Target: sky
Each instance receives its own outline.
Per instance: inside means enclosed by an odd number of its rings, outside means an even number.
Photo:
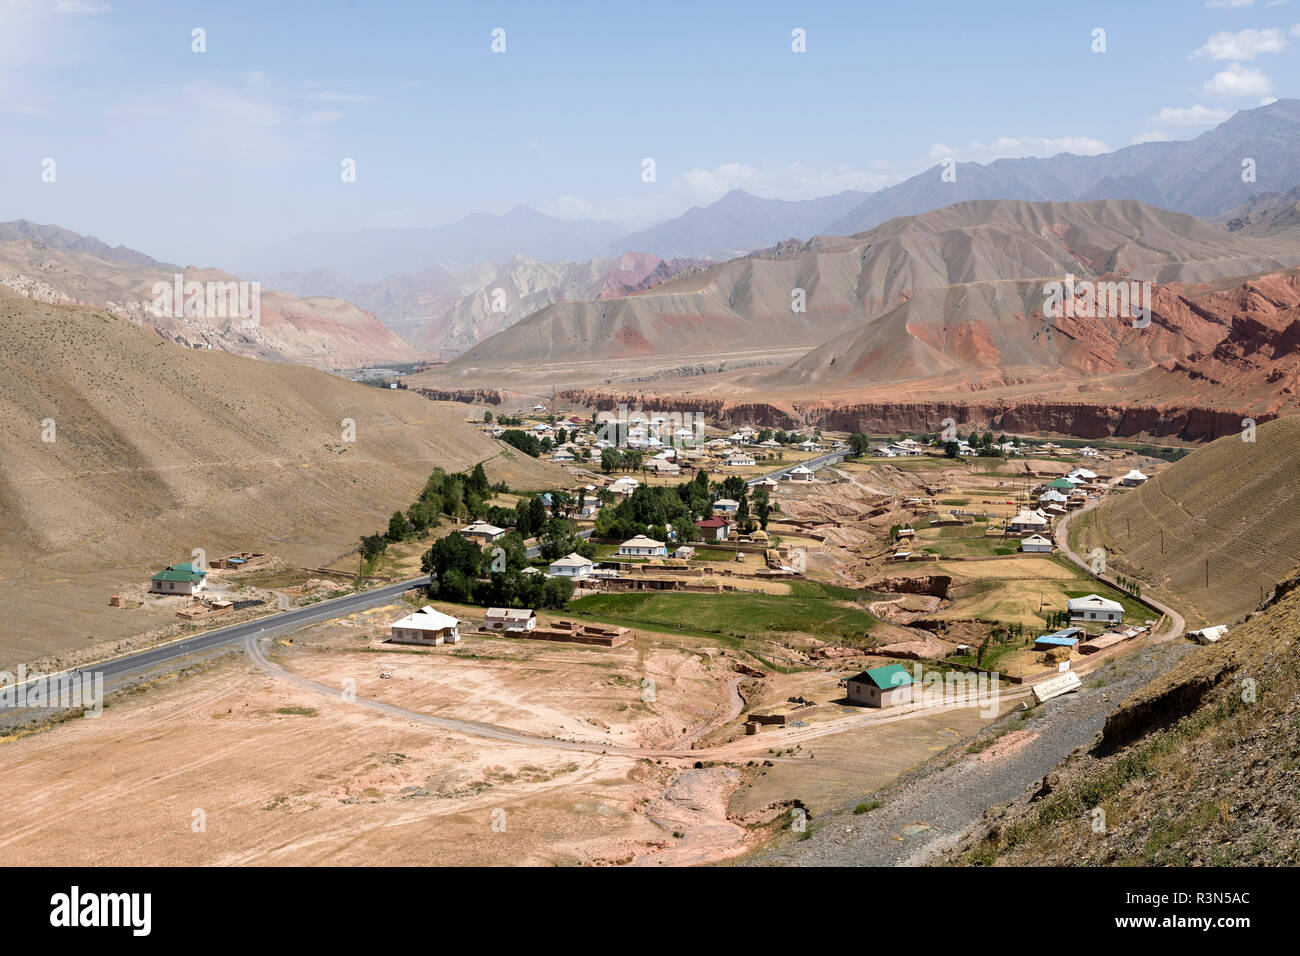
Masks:
[[[1190,139],[1238,111],[1300,92],[1300,0],[1158,0],[1146,3],[940,2],[652,2],[203,3],[112,0],[0,0],[0,222],[22,218],[61,226],[184,265],[218,266],[302,232],[433,226],[476,212],[502,213],[522,202],[560,218],[601,218],[640,227],[712,201],[734,187],[770,198],[801,199],[898,183],[947,157],[984,162],[1000,157],[1104,152],[1148,139]],[[343,181],[346,160],[355,162],[355,181]],[[643,178],[646,158],[654,160],[654,181]]]

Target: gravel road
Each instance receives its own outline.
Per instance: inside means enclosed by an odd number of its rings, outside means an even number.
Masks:
[[[826,866],[873,866],[922,865],[938,853],[956,844],[967,829],[979,821],[988,807],[1008,803],[1036,784],[1072,750],[1091,745],[1107,718],[1132,692],[1166,671],[1182,656],[1196,649],[1190,642],[1164,642],[1146,647],[1106,665],[1087,676],[1080,691],[1051,700],[1037,710],[1039,715],[1024,721],[1022,728],[1035,736],[1001,756],[971,755],[966,750],[978,734],[945,751],[880,792],[863,794],[861,802],[880,801],[880,806],[861,815],[853,812],[858,800],[842,805],[811,821],[812,837],[764,850],[745,860],[743,865]],[[1009,714],[997,726],[1015,719]]]

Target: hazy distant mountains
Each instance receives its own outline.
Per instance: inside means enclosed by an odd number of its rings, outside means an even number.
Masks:
[[[371,281],[402,273],[418,273],[438,265],[457,271],[487,262],[501,262],[517,254],[548,260],[583,260],[593,258],[605,247],[628,231],[626,227],[612,222],[588,220],[564,221],[521,204],[504,215],[476,213],[450,224],[424,229],[398,229],[329,233],[306,233],[252,256],[240,265],[247,272],[262,275],[290,272],[312,272],[322,269],[340,272],[355,282]]]
[[[1050,158],[1001,159],[987,165],[958,163],[954,182],[943,182],[940,165],[897,185],[878,191],[821,231],[833,235],[853,235],[899,216],[915,215],[967,200],[1012,199],[1035,201],[1072,201],[1102,199],[1135,199],[1154,206],[1203,217],[1215,217],[1241,206],[1264,191],[1286,191],[1300,184],[1300,100],[1291,99],[1236,114],[1217,127],[1189,141],[1144,143],[1097,156],[1058,155]],[[1255,182],[1243,182],[1243,161],[1253,160]]]
[[[1217,217],[1271,191],[1285,192],[1300,184],[1300,100],[1292,99],[1238,113],[1215,128],[1189,141],[1144,143],[1097,156],[1062,154],[1048,158],[1001,159],[988,164],[958,163],[954,181],[944,181],[939,164],[897,185],[871,193],[852,191],[800,202],[758,197],[737,188],[706,207],[695,207],[675,218],[632,233],[612,221],[564,221],[521,205],[503,215],[476,214],[438,228],[304,234],[241,263],[246,273],[261,274],[331,270],[360,283],[442,266],[455,272],[488,262],[501,263],[518,254],[543,262],[614,258],[628,250],[664,258],[705,258],[722,261],[793,238],[806,239],[817,234],[851,236],[899,216],[915,215],[969,200],[1083,201],[1097,199],[1135,199],[1159,207],[1203,217]],[[1242,181],[1245,160],[1253,161],[1254,181]],[[325,295],[325,287],[302,291]]]
[[[610,255],[628,251],[642,251],[663,257],[698,257],[725,260],[792,238],[804,238],[827,231],[825,227],[858,207],[870,194],[858,191],[847,191],[831,196],[802,201],[791,201],[761,198],[736,188],[706,207],[694,207],[679,217],[624,237],[604,251]]]
[[[11,222],[0,222],[0,242],[28,242],[39,248],[47,248],[72,253],[84,253],[106,261],[149,267],[158,267],[175,270],[175,266],[156,260],[145,254],[121,245],[111,247],[97,238],[86,236],[55,225],[42,225],[21,219]]]
[[[942,375],[958,378],[979,367],[989,377],[1005,362],[1037,374],[1056,360],[1034,341],[1039,329],[1030,316],[1042,307],[1042,277],[1118,275],[1136,280],[1201,283],[1226,277],[1278,271],[1300,265],[1300,226],[1294,206],[1279,205],[1248,227],[1230,233],[1225,226],[1129,200],[1047,203],[1000,200],[961,203],[914,217],[900,217],[854,238],[819,237],[681,275],[633,297],[554,304],[476,345],[453,363],[453,367],[504,367],[530,362],[616,361],[639,357],[690,356],[763,346],[812,348],[845,336],[779,381],[792,386],[904,381]],[[792,290],[807,293],[803,311],[792,310]]]
[[[349,368],[385,363],[415,362],[421,354],[369,312],[339,298],[314,295],[301,298],[267,286],[260,291],[258,320],[251,324],[229,313],[235,302],[208,315],[206,306],[190,315],[178,303],[160,308],[154,286],[174,287],[175,275],[181,274],[185,280],[237,288],[238,277],[218,270],[186,268],[161,262],[141,253],[65,229],[22,221],[0,223],[0,292],[52,305],[82,305],[100,309],[143,326],[176,343],[198,349],[220,350],[251,357],[328,368]],[[243,301],[251,305],[250,286]]]

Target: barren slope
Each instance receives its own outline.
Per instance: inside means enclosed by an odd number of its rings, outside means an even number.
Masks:
[[[962,203],[919,216],[896,219],[853,238],[818,237],[806,243],[792,243],[664,283],[646,292],[628,298],[555,304],[470,350],[448,368],[449,373],[528,360],[562,362],[718,352],[761,344],[774,348],[793,345],[816,346],[843,332],[860,329],[919,295],[966,284],[990,281],[1111,275],[1164,282],[1203,282],[1227,276],[1280,270],[1300,263],[1297,229],[1276,226],[1260,236],[1247,229],[1230,234],[1226,227],[1130,201],[1110,200],[1082,203],[1033,203],[999,200]],[[967,318],[965,295],[927,299],[933,321],[982,321],[982,314]],[[1015,313],[1013,304],[990,304],[1000,321]],[[796,289],[806,295],[806,312],[791,311]]]
[[[307,364],[322,368],[345,368],[384,363],[417,361],[421,354],[368,312],[335,297],[300,298],[264,287],[260,296],[260,320],[255,327],[245,328],[237,317],[181,315],[181,303],[175,303],[176,317],[161,316],[154,308],[154,283],[173,284],[175,274],[181,273],[186,281],[230,283],[239,278],[215,269],[182,268],[157,262],[130,250],[110,249],[93,239],[53,227],[34,227],[26,232],[0,231],[0,284],[37,301],[90,305],[156,329],[177,343],[261,358]],[[41,240],[51,229],[68,238],[57,245]]]
[[[1197,649],[1171,671],[1129,698],[1107,721],[1102,735],[1090,750],[1073,753],[1060,767],[1009,807],[991,809],[980,827],[947,862],[1024,866],[1294,865],[1300,850],[1300,817],[1295,800],[1300,728],[1296,705],[1300,698],[1300,647],[1294,638],[1300,619],[1300,579],[1293,575],[1280,583],[1269,607],[1233,629],[1216,645]]]
[[[1296,479],[1297,449],[1300,445],[1300,416],[1292,415],[1257,426],[1254,442],[1243,441],[1242,434],[1225,436],[1174,464],[1141,487],[1109,497],[1094,513],[1084,516],[1079,553],[1105,547],[1112,567],[1147,583],[1154,593],[1183,611],[1191,624],[1214,623],[1244,613],[1259,603],[1262,592],[1300,563],[1300,485]]]
[[[485,460],[490,477],[521,487],[550,487],[565,478],[560,469],[511,451],[465,424],[462,408],[436,404],[412,393],[366,387],[305,367],[266,363],[212,351],[183,349],[124,319],[79,308],[37,304],[0,290],[0,601],[6,610],[0,651],[9,662],[55,645],[111,636],[125,618],[106,609],[113,591],[203,547],[211,557],[232,549],[269,550],[290,561],[310,565],[327,562],[354,546],[359,535],[381,529],[394,509],[409,504],[434,466],[458,471]],[[343,442],[344,418],[355,421],[356,442]],[[45,420],[54,420],[54,442],[42,441]]]

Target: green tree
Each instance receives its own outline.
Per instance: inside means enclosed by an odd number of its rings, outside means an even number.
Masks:
[[[543,449],[542,444],[535,436],[518,429],[508,429],[499,436],[501,440],[535,458],[541,456]]]
[[[535,495],[529,499],[529,519],[530,536],[535,536],[542,531],[548,519],[545,506],[540,496]]]
[[[395,511],[391,517],[385,537],[392,542],[397,542],[407,539],[411,529],[406,518],[401,511]]]

